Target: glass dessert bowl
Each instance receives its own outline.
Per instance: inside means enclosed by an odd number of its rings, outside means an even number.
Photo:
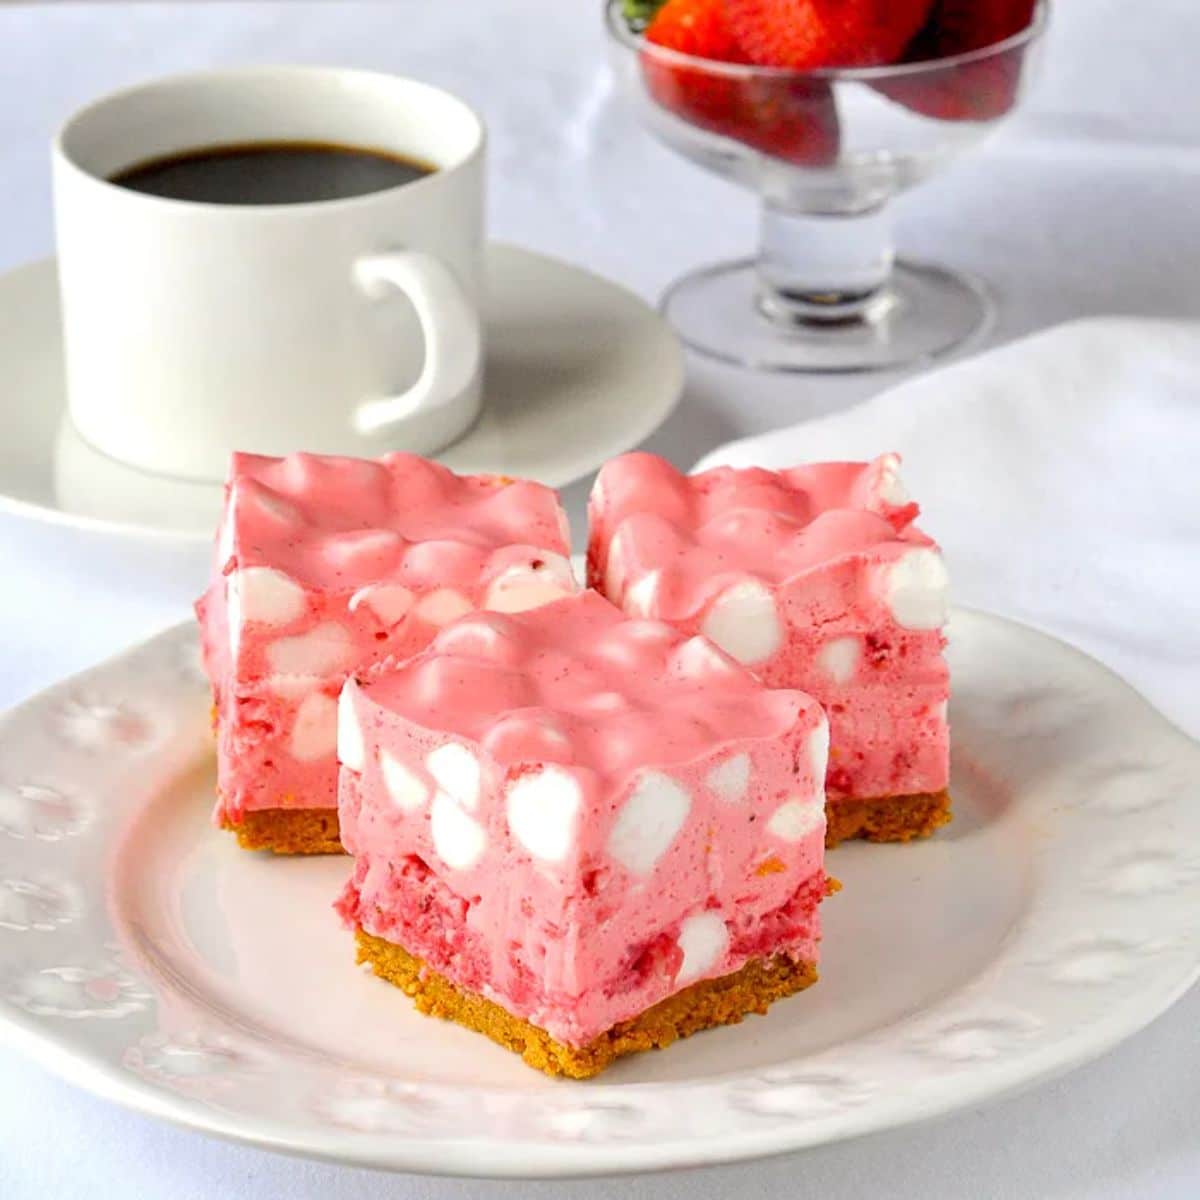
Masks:
[[[719,359],[760,370],[838,372],[884,369],[920,362],[947,353],[987,326],[994,306],[983,284],[963,273],[895,257],[889,204],[897,195],[930,177],[999,126],[1017,107],[1030,81],[1047,20],[1047,1],[1039,0],[1029,26],[1006,40],[956,56],[884,66],[800,71],[699,58],[650,42],[630,26],[621,0],[606,0],[606,20],[614,72],[650,132],[695,163],[758,194],[761,206],[760,242],[756,258],[705,267],[675,282],[664,296],[663,310],[688,346]]]

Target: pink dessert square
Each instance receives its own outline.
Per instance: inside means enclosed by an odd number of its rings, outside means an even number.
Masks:
[[[825,896],[823,792],[829,727],[817,703],[799,691],[770,689],[703,638],[687,638],[665,623],[630,619],[592,591],[524,613],[468,615],[439,633],[426,651],[402,664],[361,673],[342,692],[339,717],[340,817],[343,839],[356,864],[338,909],[359,937],[360,957],[431,1010],[486,1033],[550,1073],[589,1076],[617,1057],[756,1010],[815,979],[819,901]]]
[[[685,635],[704,635],[772,686],[802,689],[820,700],[830,717],[832,744],[828,772],[829,844],[854,836],[900,841],[930,832],[948,819],[949,732],[947,718],[949,676],[943,653],[947,577],[940,550],[914,523],[918,513],[899,480],[899,457],[891,453],[868,463],[820,463],[779,470],[718,468],[688,477],[657,456],[638,453],[614,459],[601,471],[590,500],[589,582],[630,615],[667,621]]]
[[[490,476],[463,476],[416,456],[396,453],[375,461],[298,453],[281,459],[237,453],[232,459],[210,586],[197,605],[205,665],[213,686],[218,744],[218,823],[238,829],[244,844],[282,850],[336,850],[336,701],[347,675],[386,657],[404,657],[422,649],[448,622],[478,607],[507,611],[545,602],[576,590],[569,562],[567,522],[554,492],[539,484]]]

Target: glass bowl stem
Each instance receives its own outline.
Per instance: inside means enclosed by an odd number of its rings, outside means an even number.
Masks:
[[[879,318],[889,305],[888,286],[895,255],[889,205],[883,204],[858,212],[807,212],[781,207],[768,200],[762,204],[758,264],[760,309],[772,320],[785,324],[821,324]]]

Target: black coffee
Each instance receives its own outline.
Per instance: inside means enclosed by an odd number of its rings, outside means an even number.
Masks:
[[[383,190],[415,181],[433,172],[433,166],[379,150],[326,143],[284,141],[211,146],[146,161],[121,171],[110,181],[138,192],[173,199],[229,205],[258,205],[304,203],[343,199]]]

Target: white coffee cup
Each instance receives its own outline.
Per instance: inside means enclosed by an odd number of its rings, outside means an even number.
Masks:
[[[69,119],[53,143],[53,171],[69,409],[76,428],[98,450],[137,467],[191,479],[222,479],[230,451],[374,454],[392,447],[430,454],[450,443],[479,415],[482,350],[479,307],[483,265],[484,128],[476,114],[457,97],[418,81],[361,71],[302,67],[270,67],[207,72],[162,79],[106,96]],[[143,162],[209,146],[282,141],[333,143],[413,158],[437,168],[416,181],[346,199],[274,205],[219,204],[160,198],[111,183],[112,177]]]

